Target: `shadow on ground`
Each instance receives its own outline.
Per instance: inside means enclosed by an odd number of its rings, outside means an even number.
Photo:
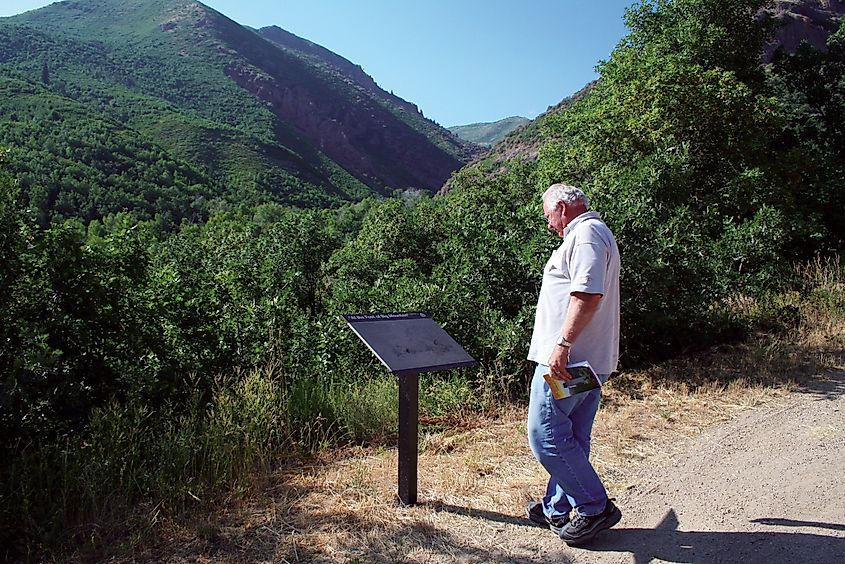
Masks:
[[[798,391],[816,396],[820,399],[826,399],[833,400],[845,395],[845,370],[826,367],[819,365],[817,374],[813,377],[802,380],[798,382]],[[845,365],[845,352],[838,350],[839,362],[841,365]]]
[[[722,346],[709,351],[696,353],[663,362],[650,368],[647,375],[637,371],[620,373],[612,375],[613,387],[626,397],[638,399],[643,397],[643,379],[650,382],[646,389],[651,390],[655,384],[682,384],[694,388],[715,385],[727,386],[739,380],[748,384],[777,387],[792,383],[798,392],[812,394],[825,399],[834,399],[845,394],[845,349],[811,349],[792,355],[786,350],[767,351],[767,343],[759,341],[750,341],[742,343]],[[613,404],[613,397],[604,399]]]
[[[787,531],[726,532],[700,532],[678,531],[678,518],[672,509],[655,529],[615,528],[601,533],[591,546],[583,548],[562,547],[557,553],[546,555],[549,561],[569,562],[576,552],[616,552],[630,554],[636,563],[647,563],[657,559],[669,562],[702,562],[723,561],[774,562],[792,561],[814,563],[845,562],[845,539],[826,535]],[[532,528],[537,527],[524,519],[489,511],[473,509],[441,503],[430,503],[433,509],[505,524],[517,525]],[[802,521],[779,518],[757,518],[750,522],[781,528],[792,527],[815,528],[825,531],[845,531],[845,524]]]
[[[517,517],[487,510],[476,509],[457,506],[440,502],[430,501],[432,502],[424,502],[420,505],[428,506],[437,511],[442,511],[459,515],[476,518],[480,518],[485,520],[504,524],[528,527],[532,529],[538,527],[525,518]]]
[[[819,534],[789,531],[718,532],[714,531],[679,531],[677,515],[671,509],[659,525],[654,529],[627,528],[621,527],[602,532],[590,547],[579,549],[594,552],[618,552],[631,554],[637,564],[651,562],[656,559],[668,562],[791,562],[816,563],[845,562],[845,538]],[[759,524],[783,527],[810,527],[830,531],[845,531],[845,525],[836,523],[823,523],[761,518],[751,521]]]

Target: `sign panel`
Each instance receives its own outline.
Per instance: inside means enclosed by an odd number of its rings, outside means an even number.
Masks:
[[[473,365],[477,362],[432,319],[426,313],[418,312],[404,313],[344,314],[344,318],[353,330],[392,374],[403,377],[399,379],[399,433],[398,456],[398,497],[403,504],[414,505],[417,501],[418,410],[419,373]]]
[[[400,376],[474,365],[476,361],[426,313],[418,312],[400,313],[347,314],[343,316],[353,330],[391,372]]]

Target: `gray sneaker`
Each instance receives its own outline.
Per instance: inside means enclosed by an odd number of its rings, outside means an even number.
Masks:
[[[545,515],[542,502],[532,501],[526,507],[527,516],[530,521],[540,526],[549,528],[559,536],[561,531],[569,521],[569,515],[557,518],[550,519]]]
[[[568,546],[580,546],[588,543],[601,531],[610,528],[619,522],[622,515],[620,510],[615,505],[611,499],[608,499],[604,509],[601,513],[591,516],[577,515],[559,531],[560,538],[566,542]]]

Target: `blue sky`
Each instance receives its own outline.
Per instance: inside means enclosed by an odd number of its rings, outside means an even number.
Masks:
[[[626,32],[623,20],[624,9],[637,0],[426,0],[422,1],[380,0],[204,0],[205,4],[242,24],[254,27],[275,25],[325,47],[363,67],[380,86],[418,105],[426,116],[445,126],[494,121],[514,115],[533,118],[595,78],[595,64],[608,56]],[[8,16],[47,5],[50,0],[2,0],[0,16]]]

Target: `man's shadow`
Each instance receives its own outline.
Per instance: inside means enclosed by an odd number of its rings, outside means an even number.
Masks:
[[[753,519],[754,523],[776,526],[809,527],[838,532],[831,535],[796,532],[770,531],[729,532],[719,531],[678,531],[679,522],[675,511],[670,509],[659,524],[654,529],[628,528],[620,527],[604,531],[585,549],[600,552],[611,551],[632,553],[637,564],[644,564],[656,559],[671,562],[781,562],[821,563],[845,562],[845,528],[844,524],[811,522],[774,518]]]
[[[845,524],[793,520],[778,518],[760,518],[750,521],[759,524],[783,527],[810,527],[835,533],[831,534],[814,534],[799,532],[767,531],[730,532],[708,531],[678,531],[679,523],[675,510],[670,509],[658,525],[654,529],[624,528],[624,519],[620,526],[601,532],[589,546],[575,549],[562,546],[558,555],[548,554],[549,561],[569,561],[573,550],[601,552],[621,552],[633,554],[636,564],[645,564],[657,559],[669,562],[786,562],[816,563],[845,562]],[[437,510],[513,525],[537,527],[526,519],[485,510],[472,509],[441,503],[430,503]]]

